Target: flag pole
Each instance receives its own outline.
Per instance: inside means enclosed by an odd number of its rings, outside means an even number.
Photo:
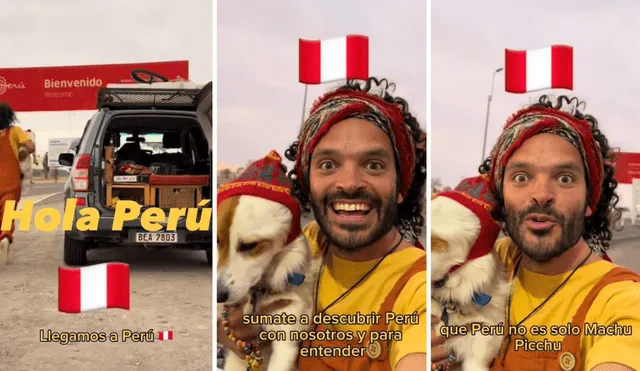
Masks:
[[[306,104],[308,89],[308,84],[305,84],[304,95],[302,109],[302,113],[301,128],[304,123],[305,119]]]
[[[487,106],[485,125],[482,152],[481,164],[483,164],[486,158],[485,156],[487,141],[487,136],[489,123],[489,119],[490,109],[494,88],[496,74],[504,70],[502,67],[495,70],[492,77],[491,91],[488,97]]]

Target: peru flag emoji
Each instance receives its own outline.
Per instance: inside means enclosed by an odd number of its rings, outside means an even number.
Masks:
[[[505,91],[519,94],[548,89],[564,89],[573,90],[573,47],[565,45],[554,45],[544,48],[532,50],[515,50],[505,49]]]
[[[58,297],[59,311],[67,313],[78,313],[101,309],[117,308],[130,310],[130,272],[128,264],[120,263],[106,263],[86,267],[74,268],[58,267]]]
[[[361,35],[348,35],[344,37],[322,40],[309,40],[299,39],[299,82],[306,84],[317,84],[348,79],[360,79],[365,80],[369,78],[369,37]]]
[[[173,340],[173,331],[160,331],[158,334],[158,340],[161,341],[169,340]]]

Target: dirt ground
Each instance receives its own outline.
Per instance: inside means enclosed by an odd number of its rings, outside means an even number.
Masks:
[[[147,251],[142,248],[93,251],[89,253],[90,265],[117,260],[131,265],[131,310],[111,309],[79,314],[68,314],[57,312],[57,268],[62,265],[63,232],[16,232],[16,241],[12,247],[9,264],[0,268],[0,371],[76,370],[81,371],[145,371],[174,370],[212,371],[212,269],[206,264],[205,252],[196,252],[163,250]],[[116,332],[121,335],[123,329],[142,332],[153,330],[157,337],[158,331],[173,331],[173,340],[147,343],[119,342],[60,344],[40,341],[40,331],[69,332]],[[62,213],[62,199],[52,199],[37,207],[58,207]]]

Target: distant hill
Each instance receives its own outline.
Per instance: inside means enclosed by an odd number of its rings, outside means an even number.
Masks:
[[[233,172],[237,171],[238,168],[240,168],[240,166],[238,166],[223,162],[218,162],[217,165],[217,171],[228,169],[232,171]]]

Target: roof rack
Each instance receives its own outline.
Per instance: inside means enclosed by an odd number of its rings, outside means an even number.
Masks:
[[[149,88],[124,88],[120,87],[116,88],[107,88],[99,88],[97,100],[97,109],[107,108],[112,110],[135,109],[156,109],[179,110],[190,110],[195,111],[197,108],[196,98],[201,89]]]

